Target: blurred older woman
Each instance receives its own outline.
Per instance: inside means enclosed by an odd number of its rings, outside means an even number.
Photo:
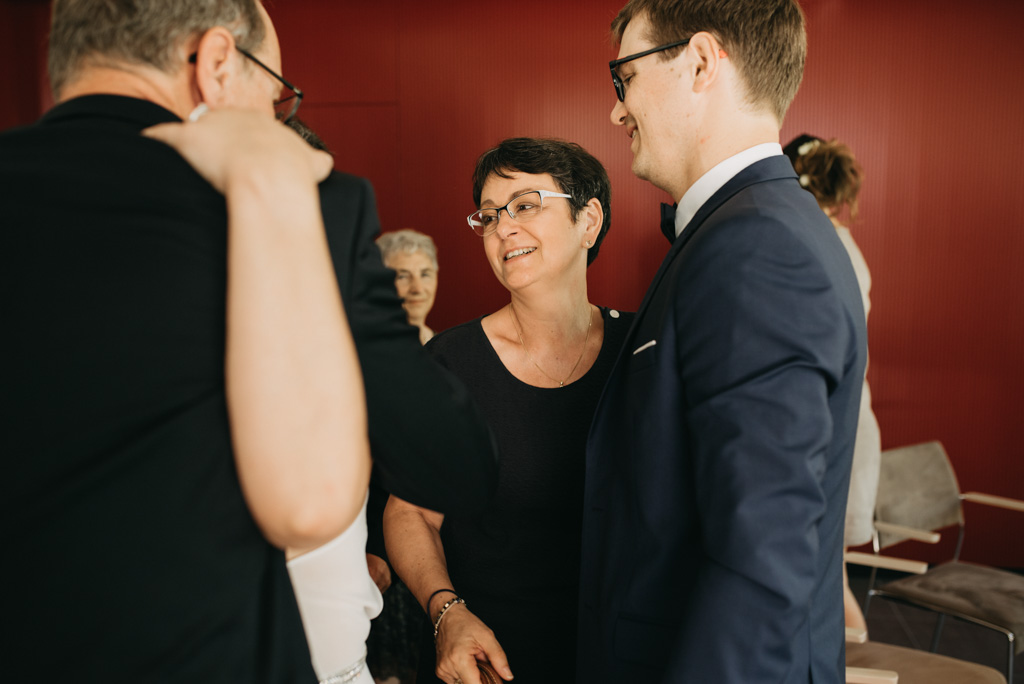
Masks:
[[[426,318],[434,304],[437,286],[438,266],[436,247],[431,237],[409,228],[397,231],[383,233],[375,242],[380,249],[384,265],[396,271],[396,288],[406,310],[409,322],[419,329],[421,343],[426,344],[435,334],[426,324]]]
[[[499,488],[491,508],[477,517],[444,516],[391,497],[385,513],[385,535],[392,564],[431,618],[436,646],[422,649],[419,683],[434,681],[434,673],[445,682],[479,683],[477,661],[489,661],[503,677],[528,682],[571,681],[575,676],[575,647],[586,440],[595,406],[628,329],[628,317],[590,303],[587,294],[587,266],[594,260],[610,224],[610,186],[604,167],[580,146],[557,140],[511,139],[484,153],[476,164],[473,192],[478,209],[468,220],[497,279],[510,292],[510,301],[493,313],[441,333],[427,346],[437,361],[462,379],[487,417],[497,437],[501,459]]]
[[[416,643],[422,614],[416,606],[416,600],[400,580],[392,583],[390,570],[386,561],[368,549],[367,560],[372,576],[380,578],[385,599],[382,613],[374,622],[368,641],[368,662],[377,683],[402,684],[416,681]],[[434,304],[439,270],[435,243],[429,235],[410,229],[382,233],[376,240],[384,265],[396,272],[395,285],[410,324],[418,328],[421,345],[427,343],[435,334],[427,325],[426,318]],[[370,525],[375,534],[373,550],[379,545],[380,522],[388,493],[372,482],[370,498],[372,519]]]

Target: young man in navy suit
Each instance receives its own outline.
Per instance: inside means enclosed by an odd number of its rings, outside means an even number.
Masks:
[[[597,411],[588,444],[578,658],[580,682],[644,681],[686,684],[835,683],[843,681],[842,541],[844,512],[866,354],[865,320],[853,269],[829,221],[800,185],[778,143],[780,124],[801,80],[806,50],[803,16],[795,0],[630,0],[611,25],[621,50],[610,66],[618,98],[610,117],[629,136],[635,174],[669,193],[679,204],[667,231],[671,246],[645,297]]]

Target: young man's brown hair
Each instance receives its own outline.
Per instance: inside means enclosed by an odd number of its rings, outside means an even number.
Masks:
[[[637,16],[646,16],[651,28],[647,39],[656,46],[687,39],[702,31],[710,32],[717,40],[744,78],[749,104],[771,111],[781,124],[801,82],[806,56],[806,38],[803,13],[795,0],[630,0],[619,13],[610,27],[615,42],[620,42],[626,25]],[[659,53],[660,59],[667,60],[676,56],[682,48],[674,48]]]

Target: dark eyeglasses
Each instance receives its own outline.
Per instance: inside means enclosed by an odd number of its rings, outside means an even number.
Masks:
[[[283,85],[286,93],[290,90],[291,94],[287,94],[274,102],[274,107],[277,118],[286,123],[294,117],[296,113],[304,95],[302,91],[294,86],[247,51],[236,46],[237,50],[247,58],[263,69]]]
[[[236,46],[237,51],[260,67],[280,83],[285,88],[285,95],[273,103],[276,117],[284,123],[289,122],[295,115],[304,96],[303,92],[267,66],[248,51]],[[197,58],[197,53],[192,53],[187,60],[194,64]]]
[[[653,48],[618,59],[610,61],[609,64],[614,87],[619,101],[624,101],[625,93],[625,85],[617,72],[617,67],[623,64],[651,54],[688,44],[689,39],[678,41]]]

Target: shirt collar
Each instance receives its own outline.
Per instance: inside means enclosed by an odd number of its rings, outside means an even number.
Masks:
[[[110,121],[116,121],[140,129],[160,123],[182,121],[179,117],[165,108],[150,101],[127,96],[107,94],[92,94],[77,97],[61,102],[44,114],[39,123],[49,124],[93,118],[99,118]]]
[[[675,232],[677,238],[693,218],[704,203],[731,179],[741,171],[754,163],[772,156],[783,155],[780,143],[760,143],[726,159],[713,167],[697,180],[685,193],[678,203],[675,218]]]

